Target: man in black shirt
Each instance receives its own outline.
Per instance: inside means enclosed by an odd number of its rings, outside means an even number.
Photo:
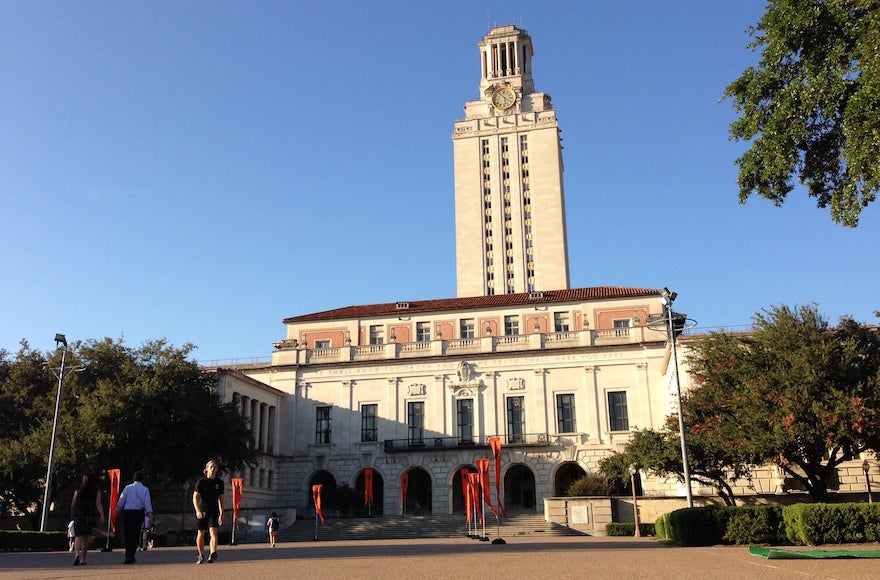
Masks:
[[[206,475],[197,482],[193,495],[193,504],[195,509],[197,521],[197,542],[198,558],[196,564],[204,563],[205,532],[210,530],[210,550],[207,560],[210,564],[217,558],[218,529],[223,523],[223,499],[224,485],[223,480],[219,478],[219,465],[214,459],[207,462],[203,473]]]

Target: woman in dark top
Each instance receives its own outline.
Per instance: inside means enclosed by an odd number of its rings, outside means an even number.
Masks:
[[[75,540],[74,544],[75,558],[73,565],[85,565],[92,531],[99,523],[103,525],[105,520],[101,493],[97,486],[94,475],[88,473],[83,476],[80,487],[74,493],[71,505],[71,513],[74,525]]]

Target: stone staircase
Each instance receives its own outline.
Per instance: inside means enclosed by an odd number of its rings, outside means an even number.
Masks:
[[[324,526],[317,524],[317,537],[319,541],[385,539],[449,538],[466,537],[468,533],[464,515],[426,515],[424,516],[326,519]],[[584,536],[585,534],[558,524],[546,522],[542,514],[511,514],[500,522],[500,537],[505,538],[528,536],[542,537],[555,536]],[[278,531],[278,542],[299,542],[314,541],[316,533],[315,520],[300,520]],[[498,537],[499,529],[493,515],[486,519],[485,535],[491,539]],[[482,527],[476,531],[481,535]],[[255,541],[268,540],[264,537]]]

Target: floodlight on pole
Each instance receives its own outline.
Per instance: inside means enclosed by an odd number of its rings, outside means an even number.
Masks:
[[[58,376],[58,384],[56,398],[56,404],[51,437],[47,471],[43,503],[40,532],[46,531],[49,512],[49,503],[54,465],[55,450],[62,395],[66,356],[68,347],[66,337],[62,334],[56,334],[54,339],[56,343],[56,348],[62,348],[62,358],[60,370]]]
[[[629,464],[628,470],[631,476],[631,483],[633,499],[633,507],[635,528],[634,533],[634,537],[641,538],[640,527],[640,521],[638,509],[636,487],[635,480],[635,476],[638,471],[636,464]]]
[[[672,305],[678,294],[664,287],[661,292],[661,302],[664,306],[665,312],[667,336],[671,342],[671,348],[673,357],[678,411],[678,418],[684,481],[686,490],[687,504],[689,508],[693,507],[689,460],[687,450],[686,438],[679,373],[676,342],[677,337],[684,329],[686,322],[686,316],[674,313],[672,309]]]

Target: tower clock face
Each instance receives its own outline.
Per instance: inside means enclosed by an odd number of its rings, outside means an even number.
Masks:
[[[494,107],[499,110],[504,110],[508,109],[514,105],[516,100],[516,95],[513,89],[509,87],[501,87],[493,92],[491,98],[491,102]]]

